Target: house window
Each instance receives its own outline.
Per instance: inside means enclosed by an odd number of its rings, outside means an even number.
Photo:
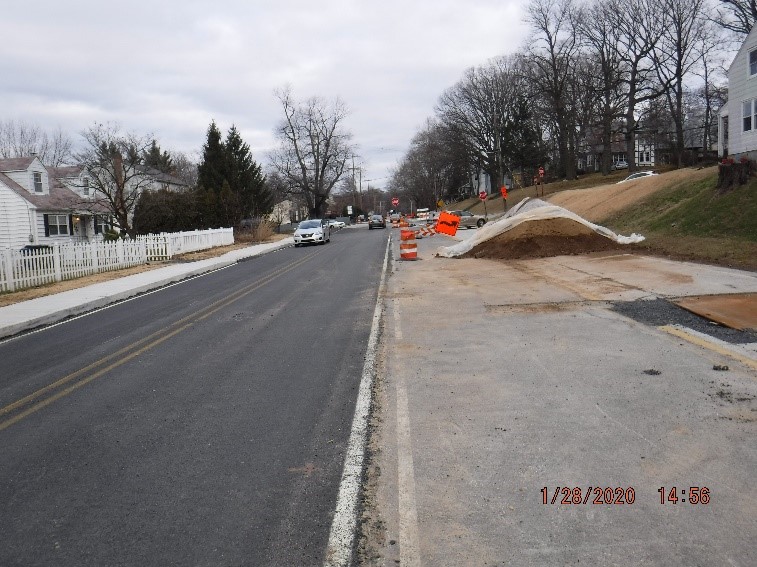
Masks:
[[[39,172],[33,172],[33,176],[34,190],[37,193],[42,193],[43,191],[42,180],[42,174]]]
[[[749,73],[750,77],[757,75],[757,49],[749,52]]]
[[[89,196],[90,192],[89,185],[89,181],[88,177],[83,179],[82,188],[82,192],[84,196]]]
[[[95,234],[103,234],[110,226],[109,219],[107,216],[99,215],[95,215],[94,220]]]
[[[69,235],[69,223],[67,215],[48,215],[49,231],[49,236],[64,235]]]
[[[753,127],[752,118],[752,99],[747,101],[743,102],[742,107],[743,129],[744,132],[751,131]]]

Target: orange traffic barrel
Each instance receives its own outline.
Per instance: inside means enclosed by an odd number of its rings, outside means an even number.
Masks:
[[[402,260],[417,260],[417,246],[415,232],[411,230],[401,230],[400,254]]]

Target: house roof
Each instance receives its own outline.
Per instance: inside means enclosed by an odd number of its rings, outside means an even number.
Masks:
[[[744,40],[738,51],[735,56],[728,68],[727,74],[730,75],[732,69],[741,56],[744,51],[749,50],[753,50],[757,45],[757,26],[753,26],[750,32]]]
[[[0,172],[5,172],[20,171],[28,169],[29,165],[36,159],[36,156],[29,156],[31,157],[9,158],[0,159]]]
[[[52,177],[59,178],[65,178],[78,177],[84,169],[83,166],[64,166],[60,167],[51,167],[47,168]]]
[[[179,178],[170,174],[161,171],[155,168],[147,166],[137,166],[137,169],[141,171],[145,175],[157,182],[158,182],[181,186],[189,186],[186,182]]]
[[[90,212],[106,213],[109,210],[104,205],[95,201],[88,201],[84,200],[74,192],[62,186],[55,180],[51,179],[49,194],[41,195],[31,193],[0,171],[0,181],[11,190],[40,210],[45,211]]]

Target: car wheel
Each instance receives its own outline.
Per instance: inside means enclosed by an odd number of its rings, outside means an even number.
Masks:
[[[485,223],[486,221],[483,219],[479,219],[477,222],[477,226],[478,228],[482,227]]]

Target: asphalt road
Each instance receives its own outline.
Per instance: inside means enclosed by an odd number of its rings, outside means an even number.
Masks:
[[[42,331],[0,344],[0,565],[322,565],[379,284],[387,232],[349,229],[334,234],[327,246],[288,248],[157,291]]]

